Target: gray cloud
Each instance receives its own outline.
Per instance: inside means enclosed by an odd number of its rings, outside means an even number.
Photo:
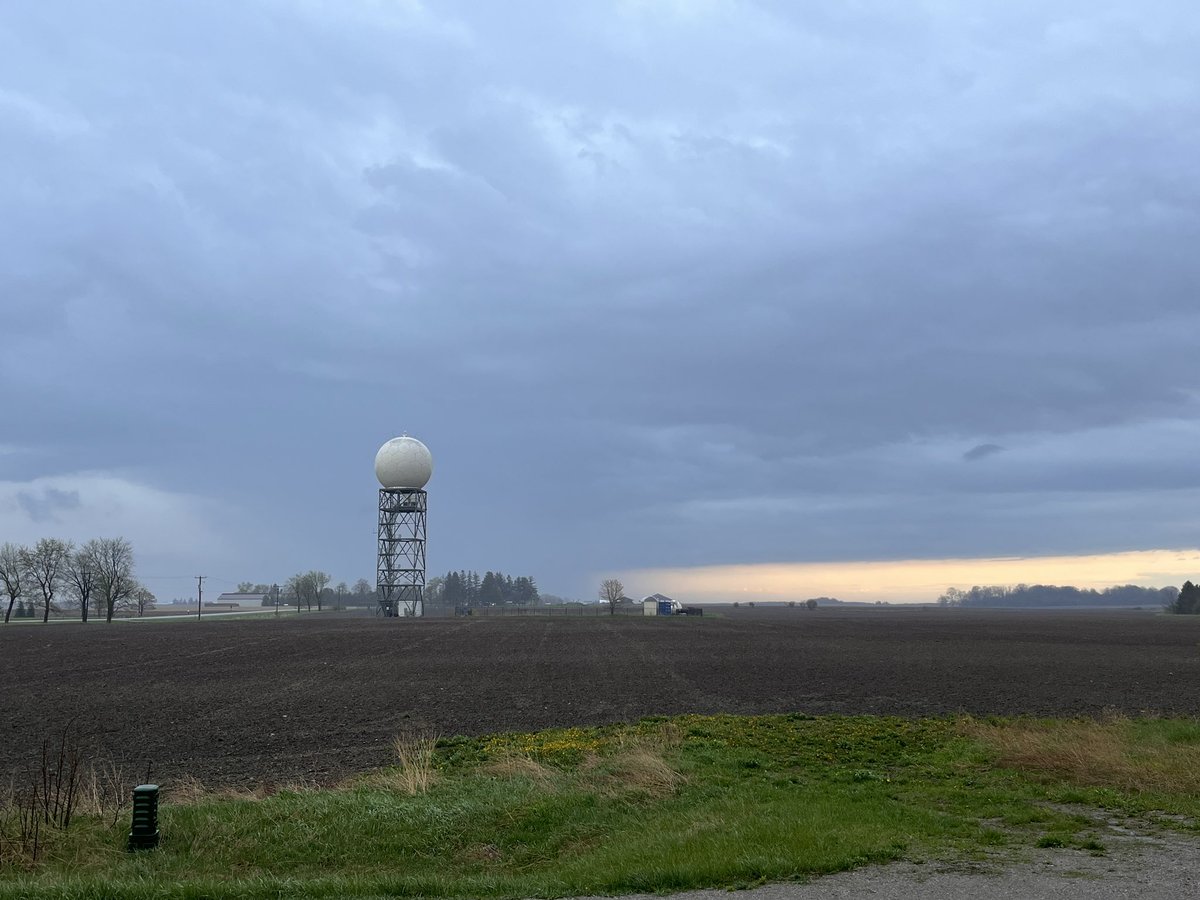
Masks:
[[[19,432],[0,436],[39,451],[0,459],[10,480],[118,468],[168,489],[207,494],[255,519],[292,522],[290,541],[248,547],[237,576],[260,581],[319,564],[349,578],[370,573],[374,503],[369,461],[379,443],[404,428],[424,438],[437,455],[430,567],[527,569],[551,589],[585,593],[592,570],[705,562],[1112,550],[1191,541],[1176,505],[1197,481],[1192,455],[1200,381],[1192,361],[1198,275],[1196,43],[1200,18],[1185,2],[1012,4],[968,16],[931,4],[570,4],[282,4],[264,1],[183,7],[137,2],[26,7],[0,24],[0,132],[10,164],[0,176],[0,286],[7,339],[0,382]]]
[[[997,444],[989,443],[985,443],[974,446],[963,454],[963,460],[971,462],[991,456],[997,453],[1003,452],[1005,448]]]
[[[16,493],[16,503],[32,521],[39,524],[58,521],[58,513],[78,509],[80,505],[80,497],[78,491],[66,491],[47,487],[38,492],[24,490]]]

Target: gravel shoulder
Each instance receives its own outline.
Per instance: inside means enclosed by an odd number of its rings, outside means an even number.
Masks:
[[[1014,900],[1117,900],[1123,898],[1166,900],[1200,896],[1200,837],[1164,831],[1117,820],[1098,822],[1097,836],[1107,850],[1102,856],[1071,849],[1033,849],[1000,855],[981,861],[959,862],[933,861],[920,864],[905,862],[863,868],[818,878],[806,883],[775,883],[742,891],[702,890],[669,895],[675,900],[728,900],[732,895],[742,900],[855,900],[859,898],[913,898],[917,900]],[[629,895],[623,900],[662,900],[662,895]],[[601,900],[593,896],[577,900]]]

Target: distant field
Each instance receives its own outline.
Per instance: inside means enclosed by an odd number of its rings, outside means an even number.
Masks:
[[[1194,688],[1200,669],[1200,622],[1145,612],[892,609],[740,609],[694,619],[533,617],[391,620],[348,614],[202,622],[164,627],[126,623],[0,628],[0,675],[4,709],[0,778],[18,770],[72,717],[94,732],[92,743],[131,773],[165,782],[188,775],[211,786],[308,780],[323,782],[390,763],[392,737],[414,727],[447,736],[627,721],[651,714],[800,712],[923,716],[956,712],[1066,716],[1118,710],[1133,714],[1200,715],[1200,695]]]

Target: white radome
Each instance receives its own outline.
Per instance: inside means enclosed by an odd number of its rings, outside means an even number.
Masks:
[[[381,485],[385,488],[423,489],[432,475],[433,466],[431,453],[421,441],[406,435],[389,440],[378,450],[375,461],[375,473]]]

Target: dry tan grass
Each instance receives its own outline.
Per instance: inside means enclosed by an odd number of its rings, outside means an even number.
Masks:
[[[588,756],[580,766],[580,773],[583,780],[602,793],[610,795],[629,793],[644,793],[656,797],[668,795],[685,779],[664,760],[664,742],[659,735],[621,740],[612,752],[603,756]]]
[[[662,753],[668,753],[676,750],[684,743],[684,730],[676,723],[671,720],[660,724],[652,733],[642,736],[636,743]]]
[[[647,793],[653,796],[663,796],[672,792],[682,780],[682,776],[667,764],[661,755],[652,748],[644,746],[635,746],[622,751],[610,761],[609,766],[613,781],[621,791],[634,791]]]
[[[304,793],[322,790],[322,785],[314,780],[306,781],[302,780],[279,784],[264,784],[249,788],[223,787],[214,788],[207,786],[192,776],[182,776],[165,783],[162,787],[163,797],[173,804],[184,805],[192,805],[207,801],[233,800],[248,801],[262,800],[282,792]]]
[[[611,745],[600,752],[587,751],[577,767],[565,771],[545,764],[525,754],[512,753],[487,761],[479,770],[486,775],[502,778],[522,778],[549,792],[573,789],[581,789],[611,796],[633,793],[642,793],[657,797],[672,793],[684,778],[667,763],[665,756],[682,745],[683,733],[673,722],[665,724],[649,734],[622,735]]]
[[[991,724],[968,719],[962,726],[966,734],[982,741],[996,750],[1003,765],[1059,777],[1084,786],[1106,786],[1141,792],[1166,791],[1200,793],[1200,745],[1182,743],[1159,744],[1136,740],[1128,720],[1120,716],[1108,715],[1100,720],[1034,721],[1023,720]]]
[[[497,862],[502,859],[503,853],[494,844],[475,844],[468,847],[463,851],[463,856],[467,859],[475,862],[488,863],[492,863]]]
[[[164,798],[168,798],[171,802],[183,805],[190,805],[211,797],[214,793],[209,790],[196,778],[189,776],[182,776],[164,785],[162,791]]]
[[[486,775],[501,778],[523,778],[545,788],[553,788],[559,777],[555,770],[525,755],[510,755],[487,761],[480,769]]]
[[[115,821],[132,802],[132,794],[130,786],[133,782],[115,763],[110,757],[92,762],[83,772],[78,789],[76,811],[81,814],[96,816],[103,819],[111,818]]]
[[[437,780],[437,773],[434,764],[434,756],[437,739],[435,735],[414,732],[397,735],[392,744],[398,761],[395,767],[378,773],[370,777],[369,781],[372,785],[400,791],[409,795],[425,794]]]

